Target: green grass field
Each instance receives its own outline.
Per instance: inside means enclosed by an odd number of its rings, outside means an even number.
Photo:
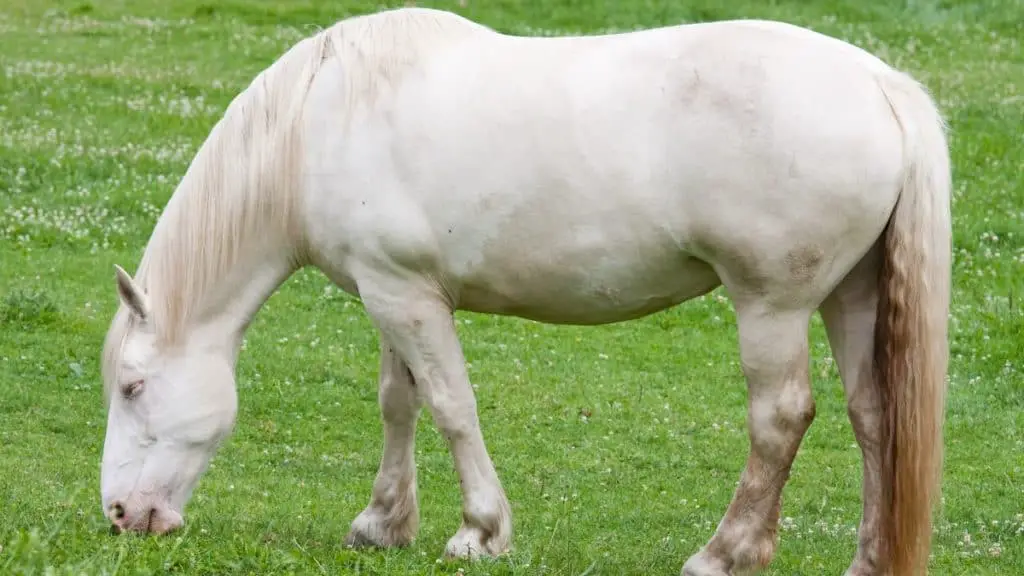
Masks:
[[[380,455],[381,433],[376,399],[377,339],[360,305],[311,269],[295,275],[266,305],[251,328],[239,363],[240,421],[186,508],[187,528],[168,537],[111,536],[99,503],[99,463],[105,424],[98,357],[116,301],[112,265],[134,270],[155,220],[195,151],[231,98],[293,42],[343,16],[377,10],[378,2],[91,0],[0,0],[0,574],[673,574],[711,536],[731,496],[746,456],[745,385],[739,369],[733,308],[720,291],[644,320],[598,328],[553,327],[509,318],[459,314],[459,330],[477,390],[484,435],[513,507],[516,550],[503,560],[473,564],[441,562],[444,545],[460,524],[458,484],[447,449],[428,416],[420,420],[417,451],[422,526],[415,545],[399,551],[352,551],[340,544],[351,520],[366,504]],[[636,0],[472,0],[428,4],[455,10],[505,32],[564,35],[736,17],[770,17],[802,24],[860,45],[914,74],[933,90],[950,122],[955,174],[955,271],[944,497],[937,519],[933,574],[1024,574],[1024,139],[1024,4],[1019,0],[786,1]],[[768,574],[841,574],[853,556],[860,513],[860,459],[820,320],[814,319],[812,364],[818,415],[802,446],[784,496],[781,544]]]

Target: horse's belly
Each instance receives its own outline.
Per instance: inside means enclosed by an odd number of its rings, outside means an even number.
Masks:
[[[629,320],[656,312],[709,292],[721,283],[709,264],[680,252],[666,259],[653,254],[646,258],[614,252],[592,257],[556,249],[519,251],[512,247],[501,255],[492,255],[483,266],[473,269],[457,280],[457,308],[464,310],[486,313],[513,315],[541,322],[567,324],[600,324]]]

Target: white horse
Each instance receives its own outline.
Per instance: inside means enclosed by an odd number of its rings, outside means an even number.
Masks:
[[[808,326],[813,312],[821,312],[847,395],[849,416],[863,455],[863,509],[858,548],[847,574],[916,574],[926,570],[934,502],[939,491],[950,291],[950,165],[943,121],[930,96],[915,80],[849,44],[797,27],[759,20],[706,23],[603,36],[536,38],[507,36],[448,12],[404,8],[348,19],[297,43],[232,102],[197,154],[158,222],[134,278],[116,268],[121,305],[106,338],[103,363],[109,413],[102,463],[102,504],[117,529],[163,533],[181,526],[184,507],[214,451],[233,428],[236,412],[234,370],[242,336],[255,312],[286,278],[302,266],[316,266],[341,288],[360,297],[381,338],[379,397],[384,430],[382,459],[368,506],[355,518],[346,541],[354,545],[402,546],[414,539],[418,525],[413,431],[424,402],[447,441],[462,485],[463,524],[447,544],[447,555],[472,558],[506,553],[512,540],[509,505],[486,448],[453,319],[454,310],[511,315],[552,323],[594,325],[629,320],[673,306],[724,285],[736,308],[742,366],[748,385],[750,454],[731,503],[712,538],[683,565],[684,575],[728,575],[768,565],[776,546],[781,493],[799,445],[816,412],[808,375]]]

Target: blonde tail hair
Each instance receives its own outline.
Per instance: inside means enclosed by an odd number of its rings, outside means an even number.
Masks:
[[[943,431],[948,359],[948,317],[951,283],[950,160],[943,119],[926,90],[908,75],[894,71],[878,81],[904,134],[905,182],[883,237],[884,253],[880,274],[875,343],[876,384],[880,387],[883,409],[881,437],[882,457],[882,559],[887,561],[894,576],[926,574],[931,542],[933,508],[940,496],[943,456]]]

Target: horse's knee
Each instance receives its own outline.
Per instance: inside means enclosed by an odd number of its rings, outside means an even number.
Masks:
[[[437,428],[447,439],[452,440],[464,437],[474,432],[478,427],[478,418],[475,398],[471,391],[464,393],[460,391],[455,392],[435,386],[428,394],[427,401]]]

